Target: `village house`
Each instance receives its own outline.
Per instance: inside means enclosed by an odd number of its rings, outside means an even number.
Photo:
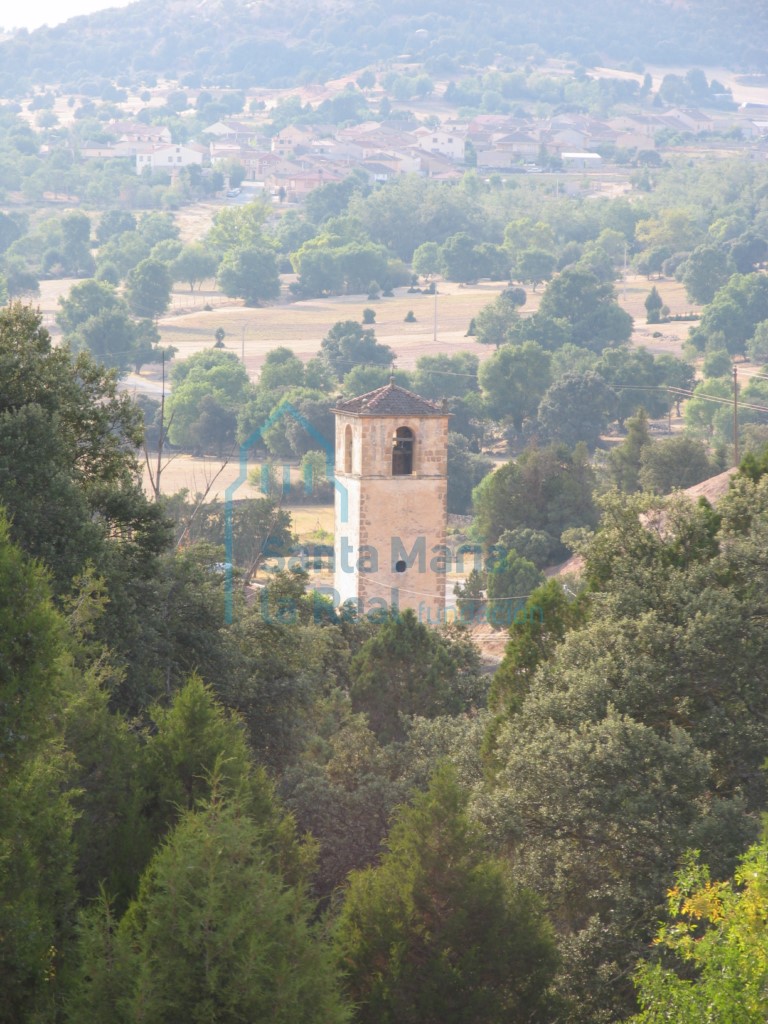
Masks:
[[[257,127],[233,120],[222,119],[204,129],[204,133],[213,137],[218,143],[228,143],[240,145],[251,145],[265,141],[265,136]]]
[[[698,110],[680,108],[665,111],[659,116],[664,124],[679,131],[698,133],[715,130],[716,124],[714,119]]]
[[[112,120],[106,124],[106,129],[120,141],[138,143],[169,144],[173,141],[170,129],[166,125],[146,124],[141,122]]]
[[[155,145],[148,150],[137,152],[135,156],[136,170],[139,175],[147,166],[152,170],[160,170],[175,171],[182,167],[189,166],[194,164],[202,166],[208,155],[208,147],[191,143],[187,144]]]
[[[293,125],[289,125],[273,136],[270,147],[272,152],[280,156],[285,156],[308,151],[316,137],[313,131]]]
[[[602,169],[603,162],[602,158],[599,154],[591,152],[563,152],[560,157],[564,170],[595,171]]]
[[[466,143],[468,139],[468,134],[465,126],[458,127],[421,128],[411,133],[417,140],[418,147],[430,153],[437,153],[447,157],[457,163],[464,163]]]

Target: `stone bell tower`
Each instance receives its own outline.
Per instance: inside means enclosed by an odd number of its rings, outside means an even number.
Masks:
[[[389,607],[413,609],[422,622],[436,624],[445,616],[446,561],[448,412],[442,407],[391,382],[387,385],[362,396],[339,401],[334,411],[336,419],[335,473],[336,477],[334,587],[340,604],[351,600],[363,614]]]

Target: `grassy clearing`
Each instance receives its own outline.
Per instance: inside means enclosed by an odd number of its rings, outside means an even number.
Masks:
[[[259,308],[248,308],[240,304],[226,304],[221,294],[209,289],[190,296],[187,288],[174,292],[174,307],[180,311],[161,320],[159,326],[163,344],[173,344],[181,359],[213,344],[214,331],[221,326],[226,332],[225,347],[245,356],[246,367],[256,377],[268,351],[282,344],[289,347],[306,360],[317,353],[322,339],[336,321],[351,319],[360,321],[366,306],[376,310],[375,335],[380,342],[390,345],[396,354],[397,364],[404,369],[413,368],[420,356],[445,352],[473,351],[483,360],[492,352],[465,335],[471,319],[503,290],[505,284],[485,282],[470,287],[441,281],[437,297],[397,289],[393,298],[370,301],[363,295],[346,296],[290,302]],[[699,312],[699,308],[689,302],[682,285],[674,280],[654,281],[634,274],[616,285],[619,302],[635,319],[634,343],[659,351],[680,352],[688,331],[687,323],[646,326],[644,301],[654,283],[673,313]],[[529,291],[523,315],[537,310],[542,293]],[[412,310],[417,322],[407,324],[404,319]],[[216,307],[207,311],[201,307],[206,303]],[[653,339],[653,332],[659,332],[660,338]]]
[[[482,356],[490,354],[465,334],[470,322],[479,310],[503,290],[504,283],[485,283],[465,288],[453,283],[440,283],[436,303],[434,296],[408,292],[406,288],[397,289],[393,298],[370,301],[363,295],[316,299],[257,308],[231,304],[206,311],[201,308],[163,318],[159,324],[163,344],[172,344],[179,349],[177,358],[183,358],[212,344],[215,330],[221,326],[226,332],[225,347],[239,354],[244,351],[246,366],[255,376],[269,350],[282,344],[292,348],[299,357],[307,359],[317,353],[322,339],[336,322],[343,320],[361,320],[364,308],[369,307],[376,311],[375,333],[378,340],[392,347],[401,368],[412,368],[420,356],[437,352],[471,350]],[[189,303],[189,290],[175,293],[175,301]],[[203,293],[192,298],[201,306],[209,297]],[[404,317],[412,310],[417,322],[407,324]],[[532,296],[528,309],[535,309],[539,296]]]

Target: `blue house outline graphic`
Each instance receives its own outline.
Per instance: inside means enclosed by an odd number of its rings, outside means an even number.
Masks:
[[[248,453],[255,443],[263,438],[266,431],[285,416],[289,414],[314,439],[325,453],[326,459],[326,477],[340,496],[340,508],[339,523],[344,524],[348,523],[348,492],[346,487],[335,478],[335,446],[330,442],[288,401],[281,403],[261,426],[252,432],[239,448],[239,472],[237,478],[225,490],[224,512],[225,518],[225,620],[229,625],[233,620],[233,559],[233,507],[234,495],[247,479],[248,471]]]

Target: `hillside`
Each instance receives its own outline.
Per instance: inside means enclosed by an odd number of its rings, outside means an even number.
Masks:
[[[76,18],[56,27],[18,33],[0,45],[0,95],[19,96],[30,83],[71,83],[91,77],[139,81],[154,76],[179,79],[192,74],[203,83],[237,87],[280,86],[329,78],[407,53],[424,62],[428,71],[450,74],[464,67],[533,59],[542,54],[567,57],[587,65],[607,60],[633,63],[725,64],[736,69],[766,71],[768,26],[747,0],[700,0],[686,4],[644,0],[628,5],[619,0],[583,2],[579,0],[547,0],[535,5],[511,5],[485,1],[470,5],[449,0],[438,6],[427,0],[355,3],[349,0],[279,3],[273,0],[253,4],[242,0],[171,0],[162,4],[140,0],[124,8]]]

